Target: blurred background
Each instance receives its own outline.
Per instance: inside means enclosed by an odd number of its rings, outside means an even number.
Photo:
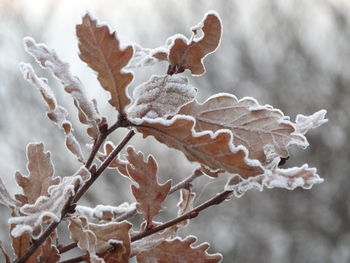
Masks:
[[[323,108],[328,110],[329,123],[308,133],[310,147],[305,151],[293,149],[286,167],[310,163],[326,181],[322,184],[314,186],[313,190],[289,190],[267,189],[263,192],[251,191],[241,198],[235,198],[217,207],[212,207],[191,222],[188,227],[180,231],[181,236],[192,234],[198,236],[200,243],[207,241],[211,244],[210,252],[219,252],[223,254],[225,263],[277,262],[281,263],[312,262],[350,263],[350,149],[347,144],[347,135],[350,131],[350,2],[342,0],[310,0],[306,1],[288,0],[236,0],[224,1],[206,0],[92,1],[84,0],[74,1],[0,0],[0,175],[12,193],[19,193],[14,178],[16,169],[27,175],[25,150],[28,142],[45,141],[46,150],[51,150],[57,176],[71,175],[79,165],[63,146],[63,133],[52,123],[48,121],[45,113],[46,107],[36,90],[23,80],[18,68],[19,61],[35,62],[23,49],[22,38],[28,35],[56,50],[61,59],[70,63],[72,72],[81,79],[90,98],[96,98],[100,109],[112,123],[117,118],[112,108],[106,103],[108,96],[98,83],[95,75],[78,57],[77,40],[75,36],[75,25],[81,21],[81,17],[88,10],[102,22],[108,23],[124,44],[135,42],[145,47],[157,47],[163,45],[168,36],[178,33],[190,36],[190,28],[198,23],[207,11],[216,10],[221,16],[224,28],[221,45],[217,52],[207,57],[205,61],[207,72],[202,77],[190,77],[190,83],[198,88],[200,102],[216,92],[230,92],[239,97],[252,96],[262,104],[269,104],[280,109],[293,120],[298,113],[308,115]],[[170,178],[177,182],[189,175],[196,165],[188,163],[182,154],[161,145],[151,138],[144,139],[137,135],[131,142],[137,150],[141,150],[146,154],[152,153],[159,162],[159,177],[162,182]],[[130,182],[112,170],[98,180],[81,203],[88,205],[106,204],[117,205],[125,201],[134,202],[129,190]],[[70,96],[64,92],[58,81],[47,72],[34,65],[39,76],[47,77],[60,103],[70,110],[70,115],[77,137],[82,144],[90,143],[85,136],[85,128],[80,125]],[[197,204],[209,198],[222,189],[228,176],[224,175],[220,179],[198,178],[194,187],[198,197]],[[152,74],[164,74],[168,65],[161,63],[155,66],[135,71],[135,79],[129,90],[130,95],[135,86],[149,79]],[[167,209],[156,220],[167,220],[176,216],[175,206],[179,196],[173,195],[166,203]],[[1,206],[1,238],[8,247],[7,226],[8,211]],[[109,139],[116,144],[127,131],[121,129]]]

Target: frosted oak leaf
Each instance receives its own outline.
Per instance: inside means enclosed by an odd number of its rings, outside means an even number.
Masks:
[[[135,149],[132,147],[128,147],[127,152],[127,159],[129,163],[127,166],[127,170],[129,177],[133,179],[139,186],[132,185],[131,188],[133,194],[137,201],[137,209],[144,214],[147,225],[151,225],[153,217],[159,213],[162,208],[161,204],[166,198],[171,187],[171,180],[169,180],[163,184],[159,184],[157,178],[157,173],[158,167],[156,162],[153,156],[149,156],[145,162],[144,157],[141,152],[136,153]]]
[[[27,157],[28,161],[27,168],[29,172],[29,176],[25,176],[18,172],[16,172],[16,180],[18,184],[23,190],[23,195],[18,195],[15,197],[22,201],[22,204],[28,203],[33,205],[37,199],[41,196],[47,196],[49,187],[60,183],[60,178],[54,176],[54,169],[49,152],[44,152],[44,145],[41,143],[37,144],[29,144],[27,147]]]
[[[203,59],[209,54],[216,50],[220,43],[222,28],[221,21],[218,15],[214,11],[206,14],[203,20],[196,26],[192,28],[193,34],[192,38],[189,40],[183,36],[176,36],[173,40],[173,44],[171,45],[168,57],[170,63],[169,74],[180,73],[189,68],[192,74],[197,75],[203,74],[205,72],[205,68],[203,64]],[[203,36],[198,39],[193,39],[199,29],[203,31]]]
[[[164,118],[170,115],[176,114],[180,107],[194,99],[197,92],[195,88],[188,84],[188,79],[185,77],[164,75],[162,76],[152,76],[148,82],[144,83],[137,87],[135,89],[133,93],[134,102],[128,109],[128,117],[133,118],[141,118],[145,117],[152,118],[158,118],[156,117]]]
[[[109,103],[122,115],[124,115],[124,108],[131,102],[126,90],[128,85],[132,80],[134,76],[130,73],[126,73],[121,70],[127,65],[133,54],[133,49],[130,45],[123,49],[120,48],[119,40],[116,37],[115,32],[111,33],[108,27],[104,25],[102,26],[97,24],[97,21],[92,18],[88,13],[83,18],[82,23],[76,26],[76,32],[79,42],[80,58],[89,65],[92,69],[96,71],[98,75],[98,79],[104,89],[110,93],[111,97]]]
[[[224,93],[220,93],[207,99],[203,104],[193,101],[182,107],[178,114],[188,115],[194,117],[196,121],[194,129],[198,132],[208,130],[215,131],[226,129],[232,132],[232,140],[234,145],[243,145],[248,149],[250,158],[258,160],[264,164],[268,161],[266,157],[266,145],[270,146],[277,155],[281,157],[288,157],[288,146],[295,144],[304,147],[308,145],[305,137],[301,134],[296,133],[292,122],[287,119],[280,110],[275,109],[268,105],[261,106],[253,98],[244,98],[239,100],[233,95]]]
[[[146,118],[136,124],[137,130],[145,136],[154,136],[159,142],[163,143],[172,148],[182,151],[189,160],[193,162],[198,162],[208,167],[212,170],[221,170],[240,175],[241,177],[246,178],[253,177],[264,173],[264,170],[259,161],[249,159],[247,149],[243,146],[235,147],[232,143],[232,133],[227,130],[221,130],[214,133],[211,131],[196,132],[194,129],[195,119],[189,116],[177,115],[169,120],[159,119],[150,119]]]

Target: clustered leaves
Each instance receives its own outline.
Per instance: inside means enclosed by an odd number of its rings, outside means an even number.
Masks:
[[[197,89],[191,85],[189,78],[179,75],[188,69],[193,76],[205,73],[204,58],[218,48],[222,33],[221,20],[216,12],[208,12],[197,26],[192,28],[192,36],[175,35],[167,40],[165,46],[154,49],[144,48],[137,44],[121,47],[119,39],[106,25],[101,25],[88,13],[76,28],[81,59],[96,73],[102,88],[110,94],[109,104],[116,110],[117,122],[111,125],[98,109],[96,101],[86,98],[82,82],[70,72],[68,64],[60,60],[54,51],[28,37],[24,41],[26,49],[42,67],[50,70],[62,83],[66,92],[72,96],[81,123],[88,126],[87,133],[92,141],[89,156],[85,159],[83,148],[75,137],[68,113],[57,101],[47,79],[39,78],[30,64],[21,63],[20,67],[25,79],[38,89],[48,109],[47,117],[64,130],[66,147],[82,165],[76,172],[66,176],[56,176],[50,154],[44,151],[44,143],[32,143],[27,146],[28,176],[16,171],[16,182],[23,192],[12,196],[0,178],[0,202],[11,210],[9,225],[15,262],[59,262],[66,251],[77,247],[84,253],[68,262],[88,261],[94,263],[128,262],[134,256],[139,263],[172,262],[221,262],[221,254],[209,254],[207,242],[196,246],[197,238],[193,236],[179,237],[178,228],[187,226],[190,220],[209,207],[218,204],[234,196],[241,197],[247,190],[279,187],[292,190],[298,187],[309,189],[315,184],[323,182],[315,168],[309,168],[306,163],[300,167],[281,168],[280,164],[290,157],[289,148],[293,145],[305,148],[309,145],[304,134],[326,122],[326,111],[322,110],[310,116],[298,115],[294,123],[279,110],[269,105],[261,105],[253,98],[238,99],[232,94],[220,93],[212,96],[203,103],[196,101]],[[121,157],[120,153],[137,131],[145,137],[151,136],[161,143],[182,152],[189,161],[198,163],[199,167],[191,175],[175,185],[170,181],[159,183],[158,163],[152,155],[146,157],[132,146],[127,147],[125,155]],[[76,204],[107,167],[132,181],[131,192],[135,199],[133,203],[122,202],[118,205],[97,205],[93,208]],[[194,180],[204,174],[214,178],[229,175],[226,186],[214,197],[195,207],[194,202],[196,196],[191,187]],[[134,89],[133,98],[128,95],[128,88],[133,79],[132,68],[152,65],[159,62],[168,63],[166,74],[153,76]],[[164,207],[167,196],[180,191],[176,217],[164,223],[154,220]],[[62,220],[67,222],[72,244],[62,244],[56,228]],[[110,134],[120,127],[127,127],[130,131],[117,146],[107,139]],[[144,221],[140,226],[132,224],[131,217],[142,214]],[[10,262],[10,257],[0,242],[0,247],[6,262]],[[104,152],[99,151],[104,144]],[[203,36],[198,37],[199,30]]]

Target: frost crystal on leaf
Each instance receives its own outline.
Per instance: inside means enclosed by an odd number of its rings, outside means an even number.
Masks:
[[[152,118],[166,118],[167,116],[176,114],[181,106],[191,101],[195,98],[197,92],[195,88],[188,84],[188,79],[185,77],[164,75],[162,76],[152,76],[149,81],[140,85],[141,86],[136,87],[133,94],[134,102],[128,109],[128,118],[141,118],[145,117]]]
[[[236,176],[231,177],[225,187],[225,190],[233,191],[233,192],[236,197],[240,197],[247,191],[251,189],[256,189],[262,192],[263,187],[272,188],[282,188],[290,190],[294,190],[295,188],[300,187],[304,189],[310,189],[315,184],[323,183],[323,179],[317,174],[317,170],[314,168],[309,168],[307,164],[302,165],[304,166],[284,169],[277,168],[270,170],[266,170],[266,173],[264,175],[244,180]]]
[[[96,111],[96,107],[87,97],[84,92],[84,89],[79,79],[71,74],[69,67],[69,64],[64,62],[60,60],[54,50],[50,50],[48,47],[43,44],[37,44],[33,38],[27,37],[24,40],[24,44],[27,51],[30,54],[38,61],[42,67],[50,69],[55,76],[61,81],[65,88],[65,91],[70,94],[74,98],[75,104],[80,112],[84,115],[87,122],[95,132],[98,132],[97,128],[97,124],[101,122],[102,118],[100,114]]]
[[[92,218],[96,219],[100,221],[113,221],[120,216],[133,210],[136,208],[136,203],[128,204],[130,203],[125,202],[118,206],[102,205],[97,205],[97,206],[93,208],[84,206],[80,206],[80,205],[76,207],[76,212],[79,216],[83,216],[88,218]]]
[[[325,118],[325,116],[327,112],[326,110],[321,110],[309,116],[301,115],[303,114],[298,114],[296,118],[296,132],[300,133],[301,134],[305,134],[311,129],[316,128],[320,126],[328,121],[329,120]]]
[[[163,60],[167,60],[167,54],[168,50],[164,47],[160,47],[155,49],[145,48],[144,48],[139,45],[135,43],[132,45],[134,50],[134,54],[132,58],[126,68],[126,69],[130,69],[148,66],[150,66],[158,62]]]
[[[21,63],[20,66],[21,71],[25,79],[35,87],[38,89],[47,105],[49,109],[47,115],[49,119],[55,123],[64,130],[65,136],[66,146],[71,153],[75,155],[78,160],[83,163],[84,159],[80,145],[73,134],[73,129],[71,123],[67,118],[68,117],[68,113],[66,109],[59,105],[57,103],[56,99],[52,90],[47,84],[47,80],[43,78],[39,78],[35,73],[31,65],[25,63]]]

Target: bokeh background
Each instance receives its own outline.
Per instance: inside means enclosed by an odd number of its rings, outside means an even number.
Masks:
[[[28,142],[45,141],[46,150],[51,150],[57,176],[71,175],[79,165],[64,148],[62,132],[46,118],[45,107],[37,91],[22,79],[18,66],[20,61],[33,62],[23,49],[22,38],[28,35],[56,50],[61,59],[70,63],[72,72],[82,80],[89,97],[97,99],[100,110],[113,122],[116,117],[111,107],[106,103],[108,96],[98,83],[95,74],[78,58],[75,26],[87,10],[116,31],[122,43],[136,42],[145,47],[157,47],[163,45],[167,37],[179,32],[190,36],[190,27],[197,24],[208,10],[215,10],[220,14],[224,27],[221,45],[217,52],[207,57],[205,63],[207,70],[205,75],[198,77],[189,76],[191,84],[198,87],[200,101],[215,93],[222,92],[234,93],[237,97],[253,96],[262,104],[270,104],[280,109],[293,120],[298,112],[307,115],[323,108],[328,110],[329,123],[308,133],[308,138],[311,146],[305,151],[293,150],[286,167],[307,163],[318,168],[319,173],[325,180],[324,184],[314,186],[312,190],[299,190],[291,191],[274,189],[261,192],[251,191],[241,198],[235,198],[219,206],[210,208],[191,222],[189,226],[181,231],[182,236],[193,234],[199,237],[200,242],[208,241],[211,245],[210,251],[223,253],[225,263],[277,262],[282,263],[304,262],[309,263],[332,262],[337,263],[350,262],[350,152],[347,139],[350,127],[350,2],[343,0],[248,0],[244,1],[234,0],[225,1],[205,0],[94,1],[84,0],[74,1],[0,0],[0,175],[13,194],[19,192],[14,180],[14,174],[16,170],[26,173],[26,162],[25,149]],[[182,154],[161,145],[151,138],[144,140],[137,135],[130,143],[146,154],[152,153],[158,161],[161,181],[171,178],[176,182],[189,175],[196,165],[188,163]],[[130,181],[109,170],[88,193],[82,203],[87,205],[108,204],[117,205],[125,201],[134,202],[129,192]],[[84,144],[88,143],[83,128],[79,125],[71,99],[63,90],[59,83],[47,72],[35,65],[38,74],[48,78],[60,104],[71,110],[70,116],[75,128],[77,138]],[[211,197],[225,184],[226,175],[219,179],[199,178],[193,188],[197,193],[199,202]],[[153,74],[162,74],[166,72],[166,64],[159,65],[135,71],[135,79],[129,90],[148,79]],[[175,206],[178,198],[175,194],[166,204],[167,208],[157,219],[162,221],[176,216]],[[0,236],[8,248],[7,225],[8,211],[2,206],[0,210],[1,226]],[[109,139],[116,143],[127,130],[120,130]]]

